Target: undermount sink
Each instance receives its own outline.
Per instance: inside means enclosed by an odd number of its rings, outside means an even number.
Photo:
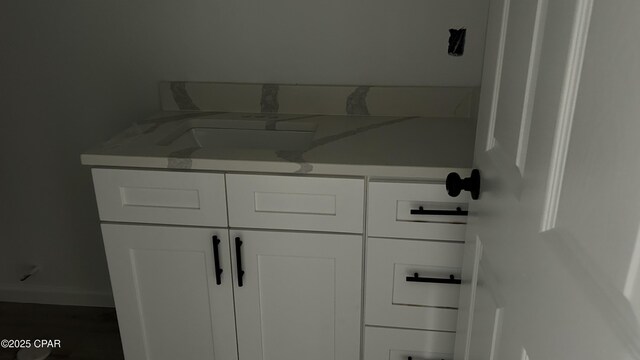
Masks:
[[[226,129],[212,128],[192,128],[185,133],[182,137],[188,137],[193,139],[199,148],[248,148],[278,150],[300,150],[307,148],[313,138],[313,132],[305,131],[275,130]]]
[[[225,148],[260,149],[286,151],[304,150],[310,145],[315,133],[315,124],[307,123],[297,123],[271,122],[260,120],[235,120],[193,119],[169,137],[158,144],[163,145],[170,145],[182,148],[197,147],[208,149]]]

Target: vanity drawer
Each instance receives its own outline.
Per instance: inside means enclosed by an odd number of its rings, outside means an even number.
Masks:
[[[455,213],[458,207],[463,211],[467,210],[469,195],[465,192],[455,199],[448,195],[444,184],[438,183],[401,183],[371,182],[369,186],[368,209],[368,233],[373,236],[403,238],[464,241],[466,226],[466,215],[451,215],[447,213]],[[412,210],[420,210],[421,206],[423,211],[419,214],[411,214]]]
[[[402,329],[395,329],[371,327],[365,327],[364,359],[369,360],[408,360],[409,356],[414,360],[426,360],[441,359],[448,360],[453,359],[454,346],[455,340],[455,333],[416,330]]]
[[[227,227],[227,219],[225,185],[224,174],[138,170],[93,169],[92,172],[100,219],[104,221],[112,221],[146,223],[154,223]]]
[[[373,238],[369,237],[367,241],[366,296],[365,324],[369,325],[386,326],[430,330],[455,331],[460,285],[453,283],[438,283],[442,281],[450,281],[450,275],[459,280],[462,266],[463,244],[417,240],[408,240]],[[417,272],[419,278],[414,277]]]
[[[364,180],[309,177],[226,174],[229,203],[229,222],[231,227],[263,228],[358,233],[363,233],[364,189]]]

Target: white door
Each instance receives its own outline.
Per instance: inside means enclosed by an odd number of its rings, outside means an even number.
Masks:
[[[241,231],[231,229],[234,267],[236,275],[244,272],[243,277],[234,279],[239,359],[244,360],[358,360],[360,347],[362,282],[362,235],[319,234],[258,231]]]
[[[640,2],[629,0],[606,1],[582,0],[492,0],[474,165],[482,174],[482,192],[479,200],[471,203],[465,254],[455,359],[532,359],[640,359],[639,317],[640,313],[640,246],[639,242],[640,198],[640,31]]]
[[[229,246],[227,229],[214,229],[156,226],[103,224],[102,229],[124,353],[127,359],[165,360],[186,359],[237,360],[236,339]],[[216,267],[221,269],[219,285],[216,276]],[[215,257],[215,245],[218,253],[217,263]]]

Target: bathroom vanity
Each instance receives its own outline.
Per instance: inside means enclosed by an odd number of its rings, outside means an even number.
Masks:
[[[306,360],[361,360],[451,359],[454,347],[460,279],[468,197],[465,193],[455,199],[447,195],[443,180],[449,172],[470,173],[475,123],[472,118],[449,117],[276,114],[202,111],[198,112],[166,112],[138,124],[82,156],[83,163],[91,167],[124,352],[127,359]]]

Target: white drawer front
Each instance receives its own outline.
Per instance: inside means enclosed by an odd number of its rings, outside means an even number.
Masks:
[[[229,203],[229,221],[231,227],[265,228],[355,233],[363,233],[364,189],[364,180],[306,177],[226,174]]]
[[[100,219],[104,221],[112,221],[210,226],[227,226],[227,219],[224,175],[218,174],[133,170],[93,169],[92,171]]]
[[[414,360],[429,360],[440,359],[449,360],[453,358],[455,335],[454,333],[401,329],[395,329],[371,327],[365,327],[364,359],[369,360],[407,360],[409,356]]]
[[[369,186],[368,209],[368,231],[371,236],[459,241],[464,241],[466,226],[466,216],[434,214],[411,214],[411,210],[419,210],[421,206],[425,212],[443,212],[454,211],[458,208],[466,212],[469,195],[465,193],[454,199],[448,195],[444,184],[400,183],[370,182]]]
[[[365,321],[367,325],[388,326],[429,330],[456,331],[457,312],[460,284],[455,284],[408,281],[407,276],[413,280],[416,272],[422,281],[448,279],[452,275],[459,280],[462,263],[463,244],[414,240],[368,238],[367,253],[366,292],[366,302]]]

